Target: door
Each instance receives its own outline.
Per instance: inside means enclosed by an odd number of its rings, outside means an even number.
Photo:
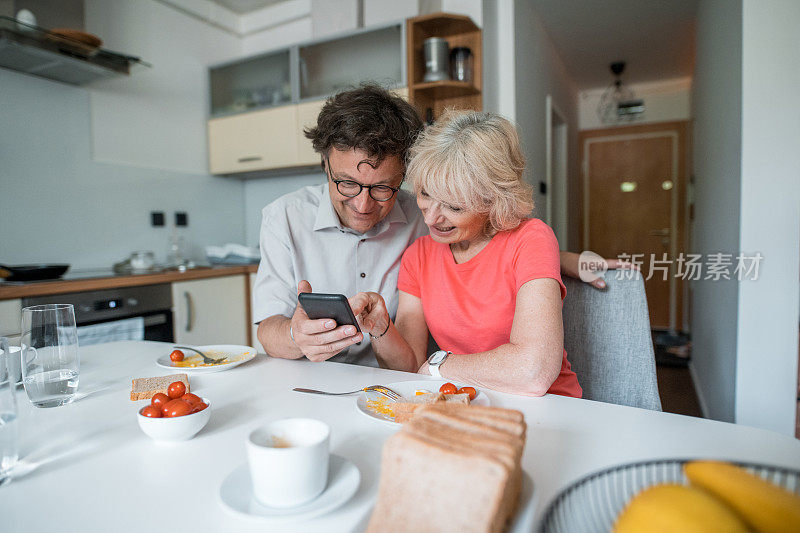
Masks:
[[[676,275],[675,260],[683,249],[685,161],[685,122],[660,124],[581,132],[583,182],[583,248],[607,257],[627,257],[636,262],[640,262],[648,300],[652,328],[679,330],[682,323],[682,285]]]
[[[245,275],[236,275],[223,277],[177,282],[172,284],[172,294],[174,310],[174,330],[176,343],[191,345],[228,344],[247,345],[249,337],[249,328],[247,317],[247,303],[246,292],[250,286]]]

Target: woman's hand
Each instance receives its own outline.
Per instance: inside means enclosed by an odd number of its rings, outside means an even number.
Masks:
[[[381,337],[388,330],[390,319],[385,302],[381,295],[375,292],[360,292],[349,299],[350,305],[361,326],[362,330],[364,330],[374,337]]]
[[[581,276],[580,263],[580,254],[564,251],[560,251],[560,268],[562,275],[577,279],[582,279],[597,289],[603,290],[607,287],[603,278],[599,276],[591,276],[591,280],[587,281]],[[638,266],[629,262],[616,259],[602,259],[605,263],[607,269],[627,269],[638,270]],[[588,252],[596,256],[597,254]],[[597,256],[599,261],[601,256]]]
[[[429,368],[428,362],[426,360],[416,373],[426,375],[431,375]]]

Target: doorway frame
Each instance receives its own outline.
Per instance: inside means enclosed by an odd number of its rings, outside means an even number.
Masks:
[[[553,102],[552,95],[548,94],[545,100],[545,142],[546,160],[545,175],[546,193],[545,197],[546,207],[545,220],[549,226],[554,227],[558,242],[565,246],[568,240],[569,230],[568,196],[569,192],[569,125],[566,114]],[[560,129],[555,140],[553,134],[553,115],[557,116],[560,121]],[[559,213],[558,225],[553,223],[554,210]],[[553,159],[553,154],[554,148],[559,148],[557,163]],[[559,184],[558,190],[559,194],[555,195],[556,190],[555,183]],[[554,167],[560,171],[555,177]],[[554,206],[554,195],[557,201]]]

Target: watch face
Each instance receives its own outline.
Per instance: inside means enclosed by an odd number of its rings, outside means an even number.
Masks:
[[[441,350],[436,352],[431,355],[429,361],[429,365],[438,365],[443,362],[447,355],[446,351]]]

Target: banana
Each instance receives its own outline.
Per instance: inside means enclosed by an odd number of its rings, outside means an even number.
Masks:
[[[726,506],[703,490],[688,486],[675,484],[666,484],[651,487],[637,494],[619,516],[613,529],[614,533],[658,533],[663,532],[704,533],[709,532],[744,533],[748,531],[744,523]]]
[[[685,464],[684,471],[691,483],[708,491],[735,510],[744,521],[753,529],[762,533],[800,532],[800,497],[738,467],[728,463],[713,461],[696,461]]]

